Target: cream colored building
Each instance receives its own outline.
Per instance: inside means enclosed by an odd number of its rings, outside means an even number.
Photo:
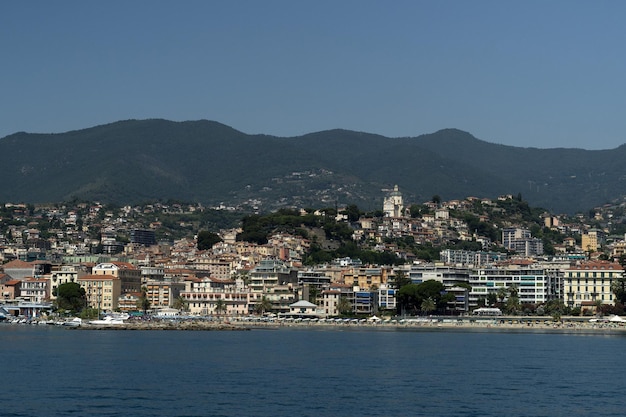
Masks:
[[[52,300],[56,299],[55,292],[58,286],[71,282],[77,282],[79,275],[84,275],[84,273],[79,273],[78,269],[74,266],[68,265],[59,265],[57,266],[53,266],[51,272],[48,276],[49,277],[50,299]]]
[[[586,261],[564,270],[564,301],[570,307],[582,307],[584,302],[585,304],[601,302],[603,304],[614,304],[614,295],[611,290],[611,284],[617,279],[623,276],[624,272],[620,264],[607,261]]]
[[[210,277],[202,280],[197,279],[188,281],[188,288],[184,291],[180,292],[180,296],[187,302],[190,314],[203,316],[214,315],[238,316],[248,314],[248,307],[250,294],[235,281],[225,281]],[[218,302],[223,304],[224,311],[217,311]]]
[[[339,316],[338,306],[339,300],[341,296],[341,292],[337,290],[326,290],[322,292],[322,302],[324,313],[326,317],[335,316]]]
[[[598,239],[597,232],[593,231],[589,231],[589,232],[582,234],[581,241],[581,246],[583,251],[594,252],[598,251]]]
[[[362,267],[358,268],[351,268],[343,272],[342,281],[345,284],[351,286],[357,286],[363,290],[377,289],[381,287],[381,285],[387,283],[387,278],[388,272],[385,268],[377,267]]]
[[[118,299],[121,294],[121,280],[117,277],[107,274],[102,275],[88,275],[78,278],[78,282],[85,290],[88,306],[103,311],[115,311],[118,307]]]
[[[93,275],[107,275],[119,278],[121,285],[121,293],[132,293],[141,291],[142,274],[140,269],[129,263],[125,262],[109,262],[107,263],[101,263],[95,266],[92,270]]]
[[[171,307],[176,299],[180,296],[181,293],[185,291],[185,283],[181,282],[177,282],[154,280],[149,280],[145,283],[146,291],[146,295],[152,308],[158,308]]]

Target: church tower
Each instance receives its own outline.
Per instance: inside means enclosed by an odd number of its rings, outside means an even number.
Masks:
[[[404,209],[403,202],[403,198],[401,193],[399,192],[398,185],[395,185],[393,191],[384,199],[383,206],[383,211],[386,217],[401,217]]]

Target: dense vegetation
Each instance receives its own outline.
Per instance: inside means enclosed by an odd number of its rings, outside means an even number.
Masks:
[[[18,133],[0,139],[0,173],[5,183],[13,185],[0,190],[0,200],[33,202],[66,201],[76,198],[128,204],[171,198],[249,208],[258,207],[266,212],[286,206],[315,207],[329,201],[353,202],[369,209],[379,208],[383,195],[382,189],[398,184],[408,201],[423,202],[436,192],[446,199],[463,198],[470,195],[493,198],[501,194],[524,192],[529,202],[560,212],[572,213],[602,204],[621,196],[622,180],[626,174],[626,145],[610,151],[588,151],[577,149],[539,149],[510,147],[483,142],[462,131],[449,129],[417,137],[392,139],[370,134],[341,130],[327,131],[291,138],[245,134],[222,124],[208,121],[172,122],[164,120],[129,120],[61,134],[38,134]]]

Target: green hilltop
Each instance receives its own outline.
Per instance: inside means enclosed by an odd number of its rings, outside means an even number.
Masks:
[[[173,199],[231,206],[257,206],[265,211],[283,207],[316,207],[352,203],[370,209],[379,207],[386,190],[398,184],[408,202],[422,203],[437,194],[448,200],[469,196],[493,198],[503,194],[522,194],[529,203],[557,212],[572,213],[593,207],[621,197],[625,193],[626,167],[622,162],[626,156],[625,145],[613,150],[591,151],[576,149],[542,149],[511,147],[484,142],[463,131],[448,129],[417,137],[389,138],[378,135],[344,130],[333,130],[286,138],[266,135],[249,135],[219,123],[205,120],[182,122],[155,120],[130,120],[59,134],[41,134],[17,133],[0,139],[0,173],[3,179],[0,200],[36,203],[81,199],[115,203],[129,203]]]

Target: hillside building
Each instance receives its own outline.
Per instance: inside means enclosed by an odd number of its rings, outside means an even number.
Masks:
[[[397,185],[395,185],[393,191],[384,199],[383,206],[383,212],[386,217],[402,217],[404,209],[403,198],[401,194]]]

